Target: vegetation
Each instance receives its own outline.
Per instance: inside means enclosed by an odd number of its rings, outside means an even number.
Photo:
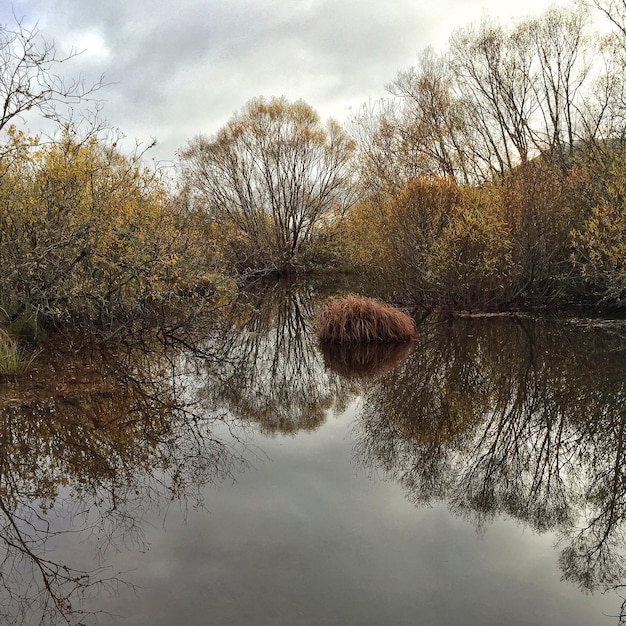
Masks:
[[[104,519],[123,526],[123,512],[101,493],[150,498],[154,471],[171,499],[213,476],[228,476],[232,456],[211,433],[216,406],[270,434],[317,429],[331,407],[347,405],[350,387],[319,366],[351,378],[376,377],[361,411],[363,457],[379,460],[415,502],[430,502],[456,490],[456,508],[480,519],[502,509],[540,529],[566,526],[578,501],[598,504],[594,517],[561,554],[564,576],[590,589],[623,577],[623,566],[610,568],[611,534],[626,517],[622,501],[623,433],[623,347],[594,332],[572,353],[577,336],[509,321],[507,352],[503,357],[501,336],[477,319],[444,337],[423,331],[407,365],[416,332],[412,319],[378,299],[355,296],[330,300],[317,319],[319,352],[309,326],[316,287],[308,295],[275,293],[237,305],[238,282],[261,276],[322,272],[346,273],[372,295],[429,311],[481,311],[583,303],[624,309],[626,300],[626,0],[592,0],[614,27],[609,37],[594,37],[584,9],[555,9],[507,29],[490,21],[455,32],[445,53],[424,50],[416,67],[398,73],[386,103],[363,109],[349,131],[333,121],[323,124],[308,104],[277,99],[251,101],[213,137],[196,137],[182,154],[180,176],[175,180],[143,164],[140,154],[123,154],[112,136],[95,126],[85,130],[63,119],[62,106],[89,98],[100,86],[64,81],[54,73],[63,60],[34,30],[0,28],[0,382],[30,368],[37,350],[30,345],[57,328],[69,335],[67,352],[54,347],[25,380],[26,401],[9,392],[0,407],[1,462],[8,480],[3,496],[8,564],[32,557],[42,578],[30,589],[63,612],[72,610],[68,600],[92,588],[94,577],[41,559],[30,548],[41,544],[50,527],[44,515],[68,485],[87,511],[96,495]],[[136,355],[131,347],[86,353],[83,333],[118,339],[138,326],[151,329],[152,351]],[[591,478],[581,493],[565,492],[550,452],[568,449],[565,475],[582,466]],[[53,139],[27,135],[16,126],[22,114],[35,110],[60,124]],[[8,577],[7,616],[31,607],[32,598],[20,601]],[[178,382],[203,376],[202,398],[189,398]],[[228,300],[229,328],[215,324],[216,312]],[[184,325],[187,319],[197,321],[195,338]],[[584,440],[598,450],[578,449]],[[564,401],[577,389],[574,405]],[[15,515],[30,528],[25,534]]]
[[[328,301],[320,313],[317,320],[317,332],[321,343],[355,344],[373,342],[407,342],[415,339],[415,328],[411,318],[393,307],[371,298],[350,295],[342,298],[333,298]]]
[[[34,355],[28,356],[23,348],[19,345],[18,341],[5,331],[0,328],[0,376],[17,374],[26,371],[34,359]]]
[[[0,307],[4,352],[13,356],[3,359],[2,371],[19,370],[27,362],[24,349],[13,341],[36,341],[45,336],[46,329],[75,327],[110,337],[139,324],[163,328],[166,319],[181,318],[217,302],[232,286],[215,272],[214,258],[198,223],[183,213],[176,183],[164,176],[163,172],[143,165],[140,152],[125,155],[118,149],[116,137],[99,123],[95,114],[91,123],[68,121],[67,106],[88,99],[101,85],[86,87],[79,81],[66,82],[54,72],[63,60],[36,30],[28,31],[19,23],[15,29],[0,28],[0,222]],[[51,137],[29,136],[16,126],[23,114],[34,111],[57,122],[57,131]]]
[[[156,172],[143,169],[135,159],[122,156],[113,144],[108,145],[93,135],[80,139],[68,128],[56,142],[40,145],[37,139],[28,139],[10,127],[9,137],[13,144],[13,158],[4,162],[0,177],[0,273],[2,280],[0,297],[14,318],[34,312],[48,323],[82,325],[104,328],[126,323],[148,306],[172,301],[186,284],[195,284],[200,278],[195,260],[196,235],[173,210],[173,202],[164,182]]]
[[[354,121],[359,147],[361,201],[349,213],[343,231],[346,251],[359,272],[377,282],[376,293],[431,308],[482,310],[585,303],[624,307],[624,176],[626,93],[622,78],[626,47],[623,5],[619,2],[597,2],[616,27],[608,37],[593,36],[585,8],[552,8],[539,18],[523,21],[507,29],[490,20],[455,32],[445,53],[423,50],[417,66],[399,73],[389,87],[392,98],[380,106],[364,108]]]
[[[402,192],[379,203],[363,202],[350,215],[346,229],[347,241],[359,243],[346,246],[356,265],[371,276],[371,282],[376,282],[378,291],[395,300],[410,300],[428,307],[437,305],[455,308],[487,305],[499,296],[506,279],[509,245],[506,227],[493,205],[493,200],[482,190],[461,187],[448,178],[412,180]]]
[[[365,107],[346,130],[333,120],[323,124],[309,105],[280,98],[251,100],[214,137],[197,136],[182,153],[180,175],[176,181],[142,164],[141,155],[120,153],[114,138],[95,126],[83,133],[77,124],[63,121],[62,106],[89,98],[102,84],[67,83],[55,73],[62,60],[35,30],[0,28],[0,104],[4,104],[0,127],[0,321],[12,336],[40,337],[48,327],[76,326],[109,335],[168,310],[187,316],[189,303],[205,305],[237,290],[232,278],[319,272],[351,272],[372,295],[430,310],[489,310],[581,303],[622,308],[626,301],[626,87],[622,72],[626,58],[626,13],[622,2],[598,0],[592,4],[614,29],[605,38],[594,34],[585,8],[551,8],[543,15],[506,28],[491,20],[454,32],[446,52],[422,51],[417,66],[400,72],[389,86],[390,99],[378,107]],[[27,136],[13,124],[33,109],[60,123],[53,139]]]
[[[353,142],[335,121],[330,120],[324,127],[314,109],[302,102],[289,103],[284,99],[250,101],[214,138],[197,137],[183,154],[189,185],[190,202],[195,211],[202,211],[223,240],[227,259],[239,270],[260,270],[264,273],[288,274],[306,263],[308,251],[318,232],[328,221],[341,215],[350,203]]]
[[[37,28],[28,29],[18,20],[13,29],[0,24],[0,131],[17,122],[22,115],[32,110],[39,111],[46,119],[61,120],[64,105],[77,103],[93,96],[102,86],[102,81],[87,86],[81,79],[66,80],[56,72],[61,65],[79,54],[75,49],[66,56],[59,56],[54,45],[43,38]],[[8,150],[0,152],[5,157],[11,153],[10,144]]]

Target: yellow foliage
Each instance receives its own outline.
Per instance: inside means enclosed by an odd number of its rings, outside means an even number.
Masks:
[[[565,170],[548,158],[542,157],[517,168],[496,182],[480,187],[461,186],[446,178],[424,178],[411,181],[399,194],[359,204],[349,213],[345,229],[346,249],[359,271],[373,279],[377,294],[402,300],[410,299],[428,307],[434,305],[457,309],[479,309],[538,304],[604,300],[621,306],[626,300],[626,157],[614,160],[613,167],[599,175],[592,163],[578,163]]]
[[[0,160],[0,258],[4,300],[17,301],[22,308],[31,307],[54,319],[65,321],[79,317],[93,319],[110,317],[115,310],[128,312],[146,300],[166,296],[194,263],[188,251],[194,237],[181,228],[181,220],[171,209],[170,194],[159,173],[141,167],[139,163],[94,137],[79,141],[68,131],[56,142],[43,144],[10,130],[11,150],[5,150]]]
[[[453,181],[444,177],[412,180],[403,191],[396,196],[375,203],[362,203],[350,212],[346,229],[347,246],[356,265],[378,276],[388,288],[393,288],[398,295],[408,296],[422,303],[430,304],[436,303],[458,307],[486,306],[499,296],[504,274],[508,269],[509,247],[508,229],[499,215],[496,203],[482,190],[460,187]]]
[[[572,227],[570,235],[572,241],[574,262],[579,269],[583,278],[594,292],[606,301],[612,304],[623,305],[626,300],[626,155],[621,155],[615,162],[609,174],[605,192],[592,208],[586,220],[580,225]]]

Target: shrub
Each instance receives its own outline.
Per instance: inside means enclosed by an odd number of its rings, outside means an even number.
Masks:
[[[123,156],[114,145],[93,136],[80,140],[68,130],[56,141],[42,146],[16,133],[8,135],[14,146],[13,158],[0,161],[0,303],[15,310],[15,316],[33,313],[45,324],[92,323],[105,326],[115,319],[134,319],[147,303],[173,299],[181,285],[192,284],[202,265],[199,261],[199,246],[192,229],[174,210],[171,192],[159,172],[144,168],[136,158]]]
[[[600,176],[592,176],[596,172],[584,173],[587,185],[602,183],[604,187],[601,194],[594,198],[593,207],[570,233],[573,250],[572,256],[576,268],[580,275],[579,282],[588,295],[606,305],[613,307],[626,307],[626,154],[622,153],[615,157],[606,172],[602,172]]]
[[[510,269],[510,247],[508,227],[499,212],[496,194],[491,190],[462,187],[446,177],[412,180],[398,195],[355,206],[348,217],[346,246],[357,268],[370,277],[377,292],[385,297],[412,301],[428,308],[439,306],[450,308],[490,308],[505,300],[504,289]]]
[[[570,259],[571,253],[570,231],[575,227],[584,211],[585,197],[573,178],[547,157],[540,157],[515,169],[506,175],[498,187],[499,194],[500,212],[510,231],[511,253],[510,298],[527,303],[542,303],[564,300],[571,286],[573,277]]]

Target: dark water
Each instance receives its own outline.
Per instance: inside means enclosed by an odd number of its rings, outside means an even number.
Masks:
[[[204,325],[187,334],[163,328],[154,338],[104,351],[77,343],[60,345],[28,380],[3,384],[0,406],[0,623],[195,624],[375,625],[454,624],[620,624],[625,568],[626,323],[618,320],[540,319],[525,316],[480,318],[421,324],[418,342],[412,348],[321,353],[310,325],[317,304],[313,293],[277,290],[252,297],[224,326]]]

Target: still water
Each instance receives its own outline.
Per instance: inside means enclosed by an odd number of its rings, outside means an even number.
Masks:
[[[205,323],[190,331],[166,327],[139,342],[103,349],[68,340],[42,359],[29,379],[3,383],[0,411],[0,620],[6,623],[170,625],[174,624],[293,625],[620,624],[625,568],[626,324],[621,320],[549,319],[527,316],[489,317],[422,323],[417,343],[409,348],[323,353],[317,345],[311,323],[318,302],[314,289],[260,292],[232,312],[226,324]]]

